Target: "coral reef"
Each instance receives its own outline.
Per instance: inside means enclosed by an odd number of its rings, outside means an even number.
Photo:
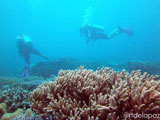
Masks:
[[[7,106],[6,108],[7,112],[14,112],[19,108],[21,108],[25,110],[26,109],[30,107],[29,103],[28,98],[29,91],[27,90],[22,89],[24,88],[17,87],[15,88],[8,88],[7,90],[3,90],[0,94],[0,103],[2,103],[2,102],[6,104]]]
[[[63,57],[65,58],[60,58],[60,59],[49,62],[40,62],[35,65],[33,65],[30,72],[31,72],[31,75],[36,76],[41,76],[47,78],[51,76],[52,74],[57,75],[59,70],[62,69],[75,69],[79,66],[79,62],[75,59],[71,57]]]
[[[52,120],[52,116],[45,116],[45,118],[41,115],[34,115],[31,109],[27,109],[25,113],[24,114],[14,118],[14,119],[11,120]]]
[[[27,117],[24,113],[24,115],[19,116],[12,119],[13,120],[44,120],[40,117],[42,116],[37,116]],[[47,119],[50,120],[52,119]]]
[[[7,88],[8,86],[13,85],[15,81],[17,81],[18,78],[14,77],[0,77],[0,89],[5,88],[3,87]]]
[[[61,70],[59,73],[57,78],[53,81],[44,83],[36,88],[33,92],[31,92],[29,97],[32,104],[31,107],[35,114],[44,116],[49,115],[53,116],[53,120],[114,120],[135,120],[135,118],[129,118],[125,115],[130,113],[134,114],[136,113],[143,114],[153,114],[160,113],[160,80],[158,80],[158,76],[155,76],[144,73],[143,74],[139,71],[133,71],[129,74],[128,72],[124,71],[120,72],[116,72],[108,68],[104,68],[99,70],[94,71],[85,69],[81,66],[79,69],[73,70]]]
[[[13,113],[6,113],[2,116],[1,120],[12,120],[14,118],[19,116],[23,114],[24,110],[23,112],[23,109],[18,109]]]
[[[27,90],[32,90],[37,87],[37,86],[41,84],[45,81],[47,81],[51,79],[51,78],[48,78],[46,79],[42,77],[34,76],[30,76],[26,78],[9,77],[0,77],[0,90],[2,90],[2,91],[7,89],[9,88],[13,88],[19,86],[20,88],[29,89]],[[52,76],[52,78],[53,80],[54,76]]]
[[[5,103],[1,103],[0,106],[0,117],[1,119],[2,115],[6,113],[6,104]]]
[[[53,75],[57,75],[59,70],[62,69],[69,69],[73,70],[80,66],[81,65],[85,66],[86,68],[95,70],[99,67],[107,66],[112,68],[117,71],[122,71],[120,70],[125,69],[130,72],[133,70],[141,70],[142,73],[146,72],[150,74],[156,74],[160,75],[160,63],[154,62],[147,62],[136,60],[130,61],[125,63],[107,62],[93,61],[87,62],[79,61],[73,58],[69,57],[64,57],[66,58],[63,58],[49,62],[40,62],[31,67],[31,75],[36,76],[41,76],[47,78],[51,76],[53,73]]]
[[[51,79],[52,78],[44,79],[43,77],[31,76],[27,78],[5,77],[0,77],[1,90],[0,95],[0,119],[5,113],[5,117],[6,119],[10,119],[8,118],[6,118],[8,116],[10,117],[16,110],[20,108],[26,111],[27,116],[28,116],[29,112],[25,110],[28,108],[30,108],[30,105],[28,97],[29,91],[33,90],[34,89],[39,85],[43,83],[45,81],[50,81]],[[35,118],[33,117],[27,117],[29,119],[30,118]],[[54,77],[53,75],[52,79],[52,81]],[[26,114],[25,117],[26,118]],[[14,117],[14,114],[13,115]]]
[[[18,81],[19,86],[21,86],[26,89],[31,90],[35,89],[37,86],[41,84],[45,81],[51,80],[49,79],[51,78],[46,79],[42,77],[34,76],[29,76],[31,77],[23,78],[19,79],[19,83]],[[52,80],[54,77],[53,75],[53,77]]]
[[[25,112],[23,109],[18,108],[15,112],[9,113],[6,112],[6,104],[5,103],[1,103],[0,105],[0,109],[1,117],[0,115],[1,120],[42,120],[37,118],[40,118],[40,116],[33,116],[33,113],[31,109],[27,109]]]
[[[31,109],[27,109],[25,113],[24,114],[13,118],[12,120],[42,120],[41,117],[41,116],[36,115],[38,116],[34,116]]]
[[[126,68],[129,72],[133,70],[141,70],[143,73],[146,72],[150,74],[159,74],[160,76],[160,64],[159,63],[151,62],[144,62],[136,60],[128,62]]]
[[[40,115],[39,117],[38,115],[36,116],[34,116],[32,110],[31,109],[27,109],[25,112],[23,109],[18,109],[13,113],[6,113],[2,116],[1,120],[43,120]]]

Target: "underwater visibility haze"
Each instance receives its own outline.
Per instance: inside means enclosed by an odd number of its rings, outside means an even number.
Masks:
[[[41,53],[46,54],[51,60],[56,59],[60,57],[70,56],[75,58],[79,60],[90,61],[94,61],[121,62],[125,62],[133,60],[152,61],[158,62],[160,60],[159,51],[159,47],[160,13],[159,9],[160,1],[158,0],[151,1],[149,0],[133,0],[135,1],[124,0],[120,1],[116,0],[81,0],[77,1],[71,0],[66,1],[64,0],[47,0],[49,1],[41,0],[11,0],[13,1],[5,0],[0,0],[0,27],[0,42],[1,40],[0,49],[1,57],[0,61],[0,65],[2,70],[1,72],[6,71],[5,74],[15,72],[18,68],[23,69],[23,59],[20,58],[17,52],[16,43],[16,36],[23,34],[27,34],[32,40],[35,48],[41,51]],[[99,25],[104,26],[106,33],[110,33],[114,29],[119,26],[132,27],[134,34],[133,36],[129,37],[123,34],[114,38],[110,40],[98,40],[92,44],[92,43],[86,45],[85,38],[81,37],[79,31],[81,26],[83,23],[83,17],[85,14],[87,8],[92,7],[91,23]],[[42,59],[33,55],[31,58],[32,65],[38,61],[42,61]]]
[[[0,90],[0,119],[5,120],[10,120],[14,118],[21,120],[29,116],[28,120],[41,119],[45,119],[62,120],[66,119],[85,120],[100,120],[124,120],[124,113],[150,113],[160,114],[160,109],[156,106],[159,106],[160,87],[159,83],[160,67],[160,0],[0,0]],[[140,104],[144,104],[144,108],[142,109]],[[58,104],[63,104],[63,106],[55,106]],[[146,94],[145,90],[151,91]],[[139,106],[138,111],[135,106]],[[147,96],[142,97],[143,93]],[[131,70],[142,70],[140,71],[133,71]],[[39,107],[40,103],[43,108]],[[42,84],[45,80],[46,84]],[[41,84],[39,88],[35,88]],[[149,77],[149,74],[154,75]],[[137,93],[138,97],[135,99]],[[144,89],[140,88],[141,85]],[[62,112],[56,112],[60,110]],[[11,113],[9,117],[8,113]],[[110,69],[105,67],[110,67]],[[127,71],[122,71],[124,69]],[[154,99],[154,104],[152,103]],[[128,105],[133,104],[133,106]]]

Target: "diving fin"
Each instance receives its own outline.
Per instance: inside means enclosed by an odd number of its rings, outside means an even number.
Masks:
[[[118,27],[119,31],[120,32],[124,33],[130,36],[134,35],[133,34],[133,30],[132,30],[129,28],[122,27]]]

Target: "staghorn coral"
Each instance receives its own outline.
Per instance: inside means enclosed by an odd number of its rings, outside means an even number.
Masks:
[[[52,115],[53,120],[110,120],[131,120],[136,118],[128,118],[124,115],[132,113],[147,114],[160,113],[160,81],[157,76],[150,75],[146,73],[143,74],[139,71],[132,71],[129,75],[129,73],[123,70],[122,72],[116,72],[107,68],[103,68],[99,70],[94,71],[85,69],[81,66],[79,69],[73,70],[61,70],[57,78],[53,81],[44,83],[36,88],[34,91],[30,93],[30,100],[32,104],[32,109],[36,114],[44,116]]]

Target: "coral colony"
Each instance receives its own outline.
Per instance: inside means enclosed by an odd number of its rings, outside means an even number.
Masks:
[[[117,72],[108,68],[97,69],[95,72],[91,69],[86,69],[81,66],[80,68],[73,70],[60,70],[57,77],[56,77],[51,80],[44,82],[31,92],[22,88],[13,88],[5,90],[1,93],[0,100],[0,114],[1,120],[141,120],[133,115],[139,114],[144,115],[154,114],[155,115],[160,113],[160,81],[157,75],[150,75],[146,73],[142,73],[138,70],[129,72],[122,70],[121,72]],[[32,80],[35,79],[40,80],[37,76],[32,78],[27,78]],[[144,120],[148,120],[149,118],[144,118],[140,117]],[[159,120],[151,118],[149,120]]]
[[[150,75],[146,73],[143,74],[139,71],[132,71],[130,74],[124,71],[118,73],[109,69],[110,68],[105,68],[95,71],[85,69],[81,66],[79,69],[73,70],[68,70],[60,71],[58,76],[55,81],[47,82],[37,87],[34,91],[30,93],[31,108],[35,114],[45,116],[50,115],[56,120],[117,120],[129,120],[135,118],[125,118],[125,115],[131,113],[150,114],[148,113],[156,114],[160,113],[160,108],[159,110],[160,102],[160,80],[157,80],[158,76]]]

